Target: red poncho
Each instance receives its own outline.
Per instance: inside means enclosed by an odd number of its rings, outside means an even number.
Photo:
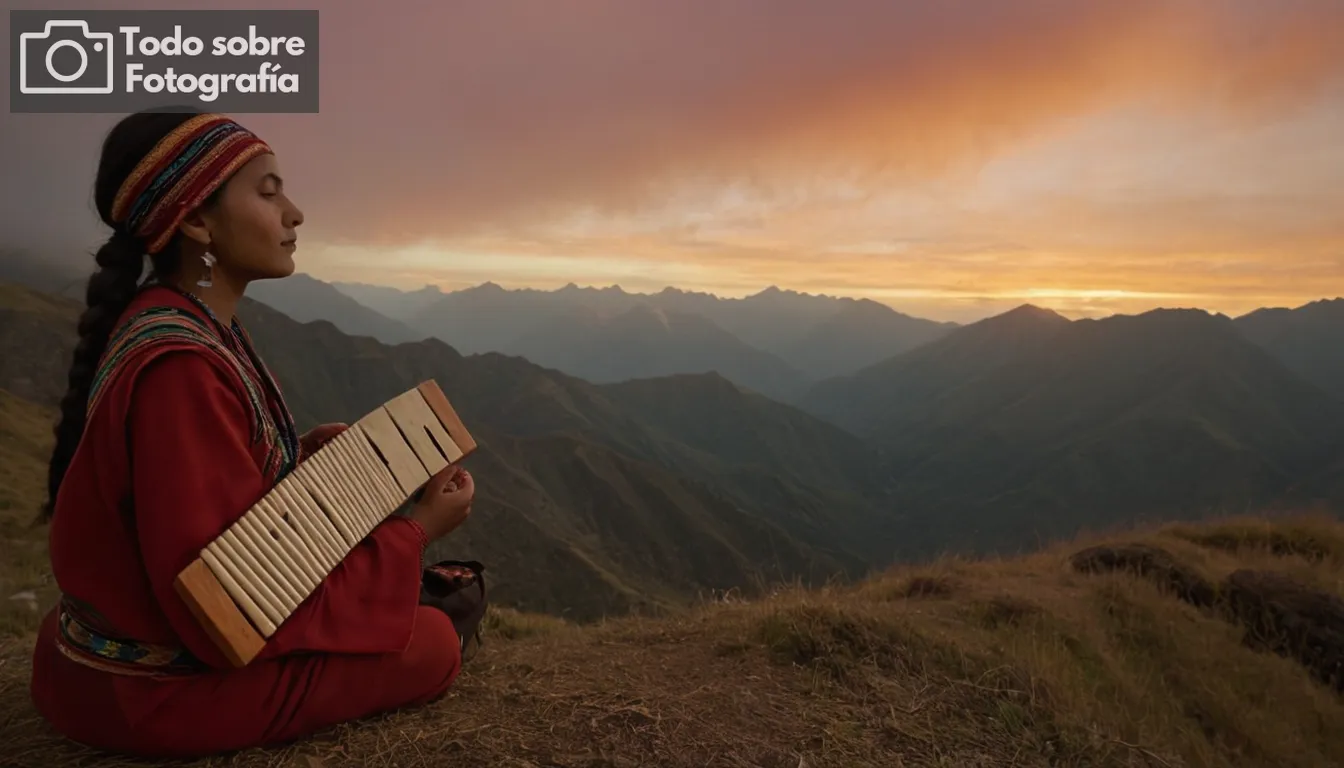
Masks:
[[[230,667],[173,589],[174,577],[271,487],[282,467],[304,457],[288,455],[276,435],[287,419],[285,407],[264,366],[247,364],[250,343],[214,322],[200,304],[168,287],[151,287],[135,299],[121,323],[152,307],[170,307],[188,314],[170,313],[114,340],[94,408],[59,493],[50,532],[51,564],[58,587],[105,635],[185,652],[201,669],[183,672],[62,650],[57,608],[44,621],[34,653],[32,691],[38,709],[56,728],[74,740],[105,749],[155,756],[191,756],[286,741],[343,721],[434,699],[449,687],[460,670],[460,649],[450,620],[439,611],[418,605],[425,535],[417,522],[391,516],[360,543],[268,641],[260,657],[241,670]],[[210,344],[199,343],[201,329],[212,335]]]

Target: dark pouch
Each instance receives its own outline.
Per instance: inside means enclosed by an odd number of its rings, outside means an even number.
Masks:
[[[434,607],[440,610],[450,618],[458,635],[464,661],[469,660],[468,645],[472,645],[470,656],[474,656],[481,643],[480,626],[487,609],[487,591],[483,573],[486,568],[478,561],[467,561],[445,560],[426,567],[423,572],[420,604]]]

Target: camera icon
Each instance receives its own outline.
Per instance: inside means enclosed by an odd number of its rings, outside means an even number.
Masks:
[[[48,20],[42,33],[28,32],[20,34],[19,69],[19,90],[25,94],[106,94],[113,92],[113,35],[109,32],[90,32],[87,22],[80,20]],[[54,58],[57,53],[68,48],[74,51],[80,62],[77,68],[72,72],[58,70]]]

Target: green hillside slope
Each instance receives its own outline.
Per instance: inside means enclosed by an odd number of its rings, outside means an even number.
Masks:
[[[1255,509],[1288,499],[1344,501],[1325,473],[1344,452],[1344,407],[1245,338],[1228,318],[1197,311],[1167,311],[1072,322],[1039,311],[1019,310],[958,330],[941,340],[850,377],[816,387],[806,406],[856,429],[884,451],[893,464],[897,488],[891,508],[898,511],[885,533],[906,556],[955,548],[1016,551],[1088,526]]]
[[[961,389],[974,386],[981,378],[1028,353],[1049,348],[1056,334],[1068,327],[1069,321],[1054,312],[1027,306],[954,330],[940,339],[868,367],[856,373],[819,382],[799,401],[802,408],[864,437],[895,430],[901,424],[920,417],[930,404]]]
[[[46,551],[46,528],[34,526],[39,506],[46,495],[46,469],[51,447],[54,410],[23,399],[0,387],[0,635],[25,632],[35,625],[39,607],[51,604],[54,597]],[[23,593],[32,593],[31,601]]]

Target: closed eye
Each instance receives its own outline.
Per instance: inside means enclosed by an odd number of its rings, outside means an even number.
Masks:
[[[262,178],[263,183],[268,187],[273,188],[274,191],[263,190],[262,195],[266,197],[273,197],[283,191],[283,180],[275,173],[268,172]]]

